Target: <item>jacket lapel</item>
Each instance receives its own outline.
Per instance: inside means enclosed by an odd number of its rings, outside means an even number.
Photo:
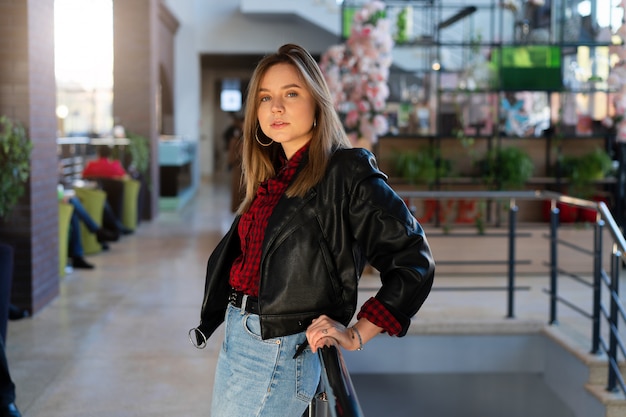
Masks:
[[[275,243],[279,237],[289,233],[289,228],[294,228],[303,221],[306,221],[307,217],[302,215],[304,213],[305,207],[316,195],[316,191],[312,188],[304,198],[289,198],[283,195],[277,204],[268,220],[268,224],[266,229],[263,246],[261,265],[267,252]]]

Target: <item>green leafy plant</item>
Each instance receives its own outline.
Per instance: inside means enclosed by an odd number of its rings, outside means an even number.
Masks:
[[[595,148],[594,150],[586,154],[579,156],[563,156],[560,161],[562,171],[563,175],[570,180],[570,194],[582,198],[586,198],[593,194],[594,190],[593,182],[604,178],[613,171],[613,164],[611,159],[607,152],[599,148]]]
[[[135,171],[142,175],[146,174],[149,167],[150,159],[150,152],[148,139],[140,135],[128,132],[127,137],[129,140],[129,151],[131,155],[131,165]]]
[[[407,6],[401,10],[398,14],[396,22],[396,26],[397,30],[395,40],[398,43],[405,43],[409,41],[407,19],[408,21],[408,13],[409,7]]]
[[[15,123],[9,118],[5,116],[0,116],[0,218],[9,214],[25,191],[25,185],[30,173],[30,159],[32,148],[32,144],[28,139],[25,130],[21,124]]]
[[[482,178],[489,188],[494,190],[517,189],[522,188],[528,179],[532,176],[534,169],[534,164],[531,158],[526,152],[519,148],[515,147],[500,147],[489,150],[484,158],[478,162]]]
[[[448,176],[451,172],[451,162],[441,158],[439,150],[432,146],[431,146],[414,151],[397,152],[395,156],[395,167],[398,174],[412,184],[424,184],[431,186],[439,178]]]

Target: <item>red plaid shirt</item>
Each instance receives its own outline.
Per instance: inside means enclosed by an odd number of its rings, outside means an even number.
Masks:
[[[259,271],[262,251],[262,246],[269,217],[295,175],[297,169],[304,155],[309,148],[308,144],[297,151],[290,160],[286,161],[276,176],[263,182],[259,187],[255,198],[251,206],[241,217],[238,227],[238,231],[241,243],[241,253],[234,262],[230,272],[230,285],[235,289],[253,297],[258,297],[260,275]],[[363,306],[357,318],[364,317],[391,335],[397,335],[401,330],[401,325],[389,311],[376,299],[372,296]]]

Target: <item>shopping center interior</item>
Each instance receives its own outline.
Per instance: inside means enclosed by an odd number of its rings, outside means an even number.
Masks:
[[[188,330],[197,325],[208,256],[232,223],[236,183],[224,135],[236,115],[242,114],[247,86],[257,61],[286,42],[303,45],[319,61],[352,144],[372,150],[391,184],[424,227],[438,266],[432,293],[404,338],[378,337],[361,352],[343,352],[363,415],[612,417],[626,414],[626,294],[624,285],[626,206],[626,29],[623,5],[610,0],[346,1],[204,0],[36,0],[21,2],[0,0],[0,115],[25,128],[27,178],[9,211],[0,204],[0,245],[11,247],[11,271],[0,267],[3,300],[9,310],[5,348],[23,417],[209,415],[215,363],[223,335],[222,327],[201,351],[189,344]],[[105,241],[81,225],[86,269],[67,250],[72,210],[62,197],[76,196],[99,225],[105,224],[107,204],[122,224],[118,238]],[[84,177],[83,171],[106,147],[130,175],[123,181],[108,182]],[[375,270],[368,268],[360,282],[359,303],[374,295],[380,283]]]

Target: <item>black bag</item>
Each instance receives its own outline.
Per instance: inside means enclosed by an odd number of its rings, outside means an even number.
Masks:
[[[308,408],[302,417],[331,417],[329,406],[329,404],[326,392],[322,391],[314,396]]]

